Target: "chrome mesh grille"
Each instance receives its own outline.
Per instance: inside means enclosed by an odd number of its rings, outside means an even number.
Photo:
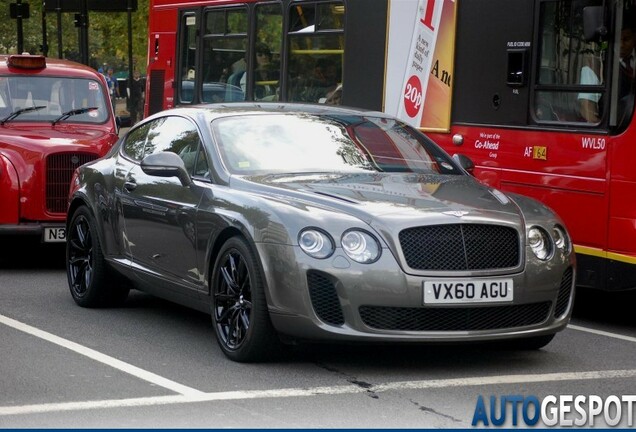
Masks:
[[[339,326],[344,324],[344,318],[336,290],[333,282],[328,278],[315,271],[311,271],[307,273],[307,279],[312,306],[316,314],[320,320],[328,324]]]
[[[573,281],[573,270],[570,266],[564,273],[558,294],[557,299],[555,310],[555,317],[558,318],[565,314],[568,309],[569,301],[570,303],[571,292]]]
[[[71,179],[75,169],[84,164],[98,158],[96,154],[80,153],[56,153],[48,156],[46,160],[46,207],[48,212],[55,213],[65,213],[67,209],[67,203]]]
[[[399,235],[400,244],[407,263],[410,268],[421,270],[459,271],[510,268],[518,266],[520,262],[520,250],[519,235],[515,229],[503,226],[482,224],[451,224],[416,227],[403,230]]]
[[[503,329],[536,325],[545,321],[550,311],[551,301],[520,305],[479,307],[419,308],[368,306],[361,306],[358,311],[364,323],[369,327],[382,330],[419,331],[462,331]]]

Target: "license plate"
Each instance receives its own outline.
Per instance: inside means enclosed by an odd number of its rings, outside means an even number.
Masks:
[[[452,304],[475,303],[500,302],[511,302],[513,299],[513,280],[509,278],[502,279],[498,278],[495,279],[444,280],[425,281],[423,286],[424,294],[424,304]]]
[[[45,227],[43,234],[43,242],[66,242],[66,235],[65,228],[61,227]]]

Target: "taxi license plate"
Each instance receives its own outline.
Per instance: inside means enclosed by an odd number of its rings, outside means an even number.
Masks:
[[[43,241],[48,243],[49,242],[66,242],[66,235],[65,228],[61,227],[44,227],[43,237]]]
[[[511,302],[513,299],[513,281],[511,278],[497,279],[444,280],[425,281],[423,285],[424,296],[423,297],[424,304],[452,304],[475,303],[500,302]]]

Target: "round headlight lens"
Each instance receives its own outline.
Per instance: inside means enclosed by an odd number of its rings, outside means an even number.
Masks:
[[[334,246],[330,237],[326,234],[316,229],[304,229],[299,235],[299,245],[302,250],[310,256],[319,259],[323,259],[332,255],[334,251]]]
[[[344,251],[351,259],[359,263],[365,264],[374,262],[379,258],[381,249],[378,241],[371,235],[363,231],[352,230],[344,233],[341,239],[341,244]]]
[[[536,227],[532,227],[528,232],[528,243],[536,257],[542,260],[547,260],[552,252],[551,240],[547,233],[543,229]]]
[[[553,234],[555,245],[557,248],[569,253],[569,241],[568,236],[564,229],[558,225],[553,228]]]

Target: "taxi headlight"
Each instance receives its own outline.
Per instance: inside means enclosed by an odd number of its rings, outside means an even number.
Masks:
[[[327,258],[333,254],[334,250],[334,244],[330,236],[320,230],[313,228],[306,228],[300,232],[298,239],[299,245],[300,247],[305,253],[314,258],[321,259]]]
[[[351,259],[359,263],[366,264],[375,262],[380,256],[381,250],[379,242],[370,234],[359,230],[351,230],[344,233],[341,239],[341,244],[344,251]]]
[[[528,244],[537,258],[541,260],[547,260],[551,256],[552,250],[552,246],[551,239],[547,232],[543,229],[538,227],[531,227],[528,232]]]

